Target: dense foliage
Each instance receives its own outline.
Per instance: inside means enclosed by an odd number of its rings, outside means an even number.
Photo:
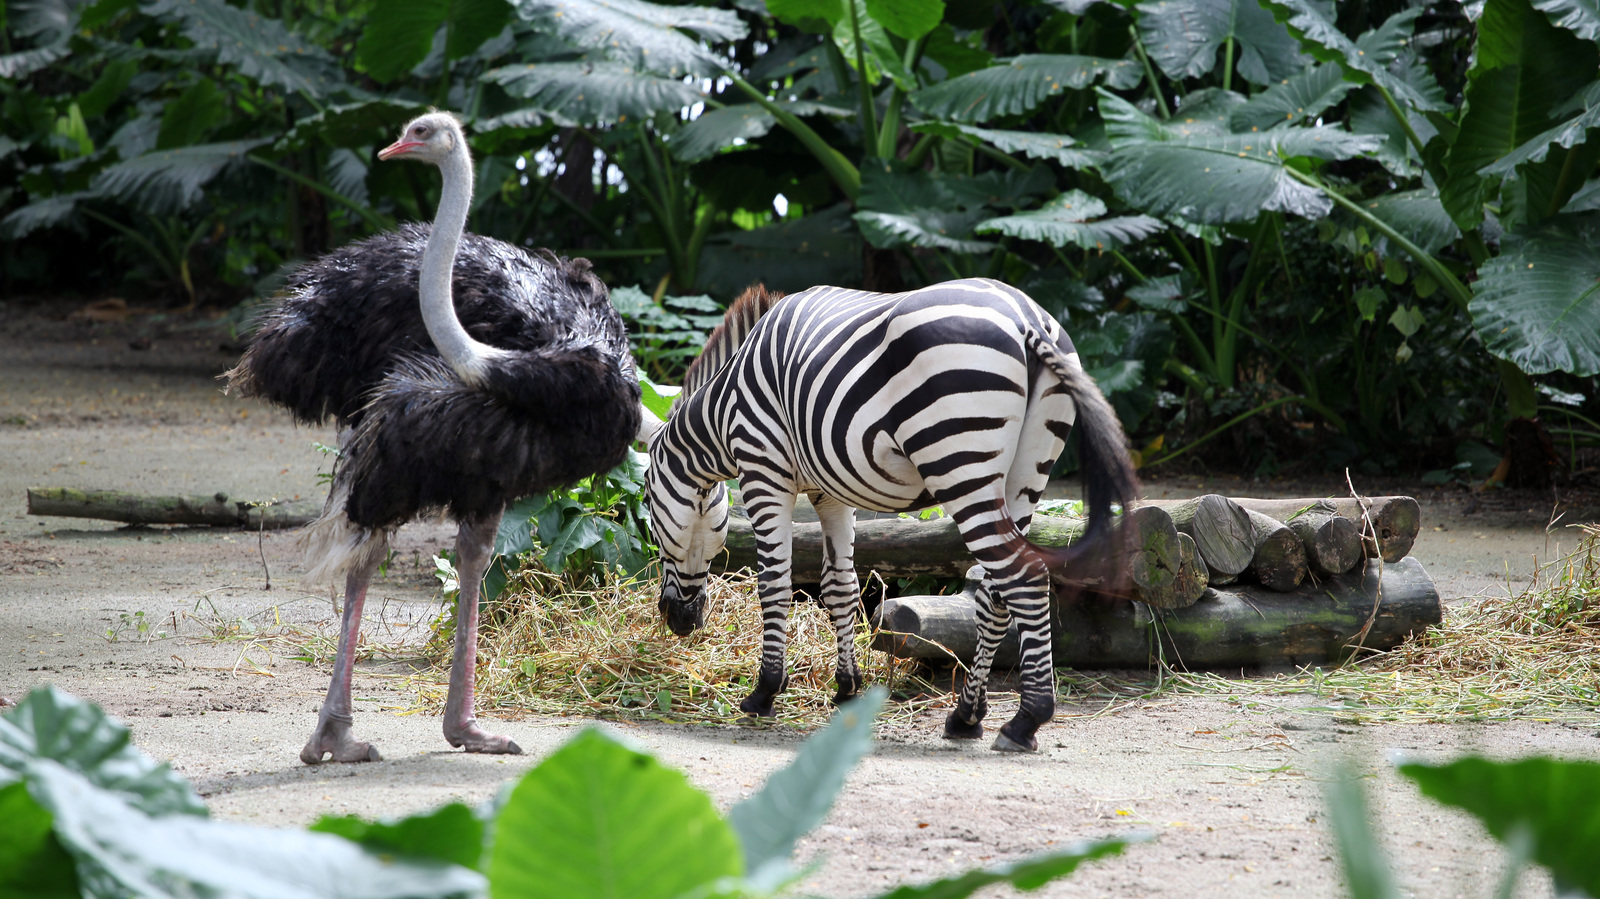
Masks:
[[[473,230],[595,258],[628,309],[650,374],[671,383],[722,301],[757,279],[786,291],[826,282],[895,290],[957,276],[997,276],[1023,287],[1061,317],[1150,464],[1192,451],[1265,473],[1296,465],[1442,471],[1506,443],[1508,422],[1539,417],[1526,467],[1538,478],[1599,441],[1600,207],[1600,12],[1573,0],[1331,4],[1317,0],[725,0],[715,5],[667,5],[637,0],[243,0],[9,0],[0,57],[0,200],[5,290],[149,293],[183,305],[268,294],[280,266],[401,219],[429,218],[437,180],[419,166],[374,164],[374,153],[407,117],[434,103],[466,117],[480,164]]]

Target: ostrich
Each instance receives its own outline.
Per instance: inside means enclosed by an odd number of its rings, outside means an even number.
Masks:
[[[511,499],[565,485],[616,466],[646,421],[623,322],[587,260],[526,253],[513,245],[465,232],[474,168],[459,120],[449,113],[431,112],[407,123],[399,139],[378,153],[379,160],[412,159],[439,166],[444,183],[434,225],[411,224],[346,246],[295,271],[278,306],[267,314],[238,365],[226,375],[230,388],[286,406],[302,423],[334,419],[341,429],[341,452],[326,508],[305,534],[308,582],[330,581],[345,573],[345,605],[332,679],[316,727],[300,755],[306,764],[379,760],[377,748],[352,737],[351,677],[362,611],[371,576],[385,559],[392,531],[420,514],[444,510],[458,525],[456,548],[460,584],[455,642],[443,728],[446,741],[469,752],[521,753],[515,741],[479,729],[473,713],[479,590],[504,508]]]

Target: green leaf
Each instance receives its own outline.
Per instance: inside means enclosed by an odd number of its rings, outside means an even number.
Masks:
[[[817,33],[829,33],[833,27],[847,16],[842,0],[769,0],[766,5],[769,13],[781,21]]]
[[[71,54],[69,39],[64,38],[54,43],[33,49],[0,55],[0,78],[11,79],[22,79],[49,66],[55,62]]]
[[[1074,246],[1086,249],[1113,249],[1142,239],[1164,228],[1159,220],[1142,215],[1101,218],[1107,210],[1103,202],[1080,191],[1072,189],[1034,211],[1017,213],[1007,217],[993,218],[979,223],[974,230],[980,233],[998,232],[1018,238],[1041,241],[1056,247]]]
[[[85,191],[59,195],[36,201],[13,211],[0,220],[0,235],[9,239],[18,240],[40,229],[59,226],[71,220],[75,214],[78,202],[95,196],[94,192]]]
[[[138,63],[133,59],[119,59],[109,61],[91,86],[80,95],[77,102],[86,117],[95,118],[104,114],[123,94],[133,77],[138,71]]]
[[[732,296],[756,281],[764,281],[769,288],[793,292],[821,283],[852,283],[861,277],[862,239],[850,216],[849,205],[843,203],[800,217],[751,231],[735,230],[708,238],[698,270],[697,288]]]
[[[1328,800],[1330,824],[1338,847],[1347,888],[1352,899],[1393,899],[1398,896],[1388,862],[1371,828],[1364,792],[1354,771],[1347,768],[1329,785]]]
[[[1115,89],[1131,89],[1143,80],[1143,72],[1137,60],[1118,60],[1069,55],[1025,55],[999,61],[992,66],[947,80],[912,93],[909,97],[917,108],[932,117],[970,123],[982,122],[1001,116],[1030,112],[1051,97],[1069,89],[1082,89],[1100,81]]]
[[[508,0],[451,0],[445,22],[449,29],[445,49],[447,60],[460,59],[470,55],[486,42],[502,33],[511,21],[513,10]]]
[[[384,97],[327,107],[320,112],[297,119],[293,128],[282,135],[274,145],[274,152],[284,153],[316,145],[347,147],[388,143],[407,121],[424,111],[425,107],[409,102]]]
[[[667,6],[637,0],[515,0],[519,15],[576,47],[597,50],[635,70],[652,72],[675,78],[688,74],[710,75],[722,72],[723,62],[700,42],[737,41],[747,36],[748,28],[734,11],[695,5]]]
[[[162,150],[197,144],[215,127],[223,123],[228,116],[227,99],[214,81],[202,77],[164,108],[156,148]]]
[[[932,61],[945,69],[947,78],[953,78],[987,67],[993,63],[995,57],[981,46],[982,32],[968,38],[958,38],[950,24],[944,24],[930,32],[924,42],[923,58]]]
[[[670,899],[743,872],[740,845],[707,796],[690,785],[681,773],[668,769],[648,755],[627,748],[597,728],[583,731],[522,778],[510,794],[497,819],[488,869],[493,897],[564,896],[610,899]]]
[[[871,748],[874,721],[888,695],[882,687],[874,687],[839,709],[827,727],[806,740],[790,764],[769,776],[762,789],[729,809],[728,821],[742,846],[745,870],[754,877],[770,864],[786,870],[796,842],[824,820],[849,772]]]
[[[1101,171],[1128,204],[1157,216],[1177,216],[1192,222],[1211,224],[1254,220],[1263,211],[1278,211],[1313,218],[1325,217],[1333,204],[1317,190],[1294,180],[1286,171],[1285,160],[1297,156],[1331,159],[1350,158],[1374,151],[1379,139],[1365,135],[1354,135],[1335,128],[1286,128],[1251,134],[1228,134],[1205,121],[1186,121],[1181,110],[1168,125],[1158,122],[1115,95],[1102,91],[1100,106],[1113,152]]]
[[[959,253],[985,253],[997,248],[994,244],[965,237],[984,216],[982,210],[958,211],[924,208],[914,208],[898,213],[863,210],[854,216],[864,237],[874,246],[888,249],[914,247],[944,249]]]
[[[672,405],[682,392],[683,387],[657,384],[642,375],[640,381],[642,396],[641,400],[644,406],[664,421],[669,417]]]
[[[1446,161],[1450,180],[1443,186],[1443,203],[1462,229],[1475,227],[1483,218],[1482,202],[1485,191],[1493,188],[1477,173],[1547,130],[1554,104],[1585,86],[1600,62],[1596,47],[1555,26],[1525,0],[1488,0],[1479,27],[1479,39],[1465,92],[1466,106],[1459,119],[1459,129]]]
[[[1435,253],[1461,236],[1460,230],[1443,207],[1437,189],[1418,188],[1413,190],[1387,193],[1370,200],[1362,201],[1362,205],[1375,216],[1392,227],[1427,253]]]
[[[1590,41],[1600,41],[1600,3],[1595,0],[1533,0],[1533,5],[1548,16],[1554,24],[1572,31],[1580,38]]]
[[[1069,135],[1003,130],[992,130],[964,124],[941,122],[921,122],[910,126],[910,130],[920,133],[931,133],[949,139],[971,144],[978,142],[987,143],[1006,152],[1019,152],[1031,158],[1052,160],[1068,168],[1093,168],[1104,159],[1103,153],[1075,146],[1075,140]]]
[[[414,860],[432,859],[475,870],[479,867],[484,851],[485,825],[468,806],[455,801],[430,812],[391,820],[367,821],[355,816],[325,816],[311,826],[309,831],[336,835],[381,855],[396,855]]]
[[[191,146],[153,152],[112,166],[100,173],[93,181],[94,189],[153,214],[170,214],[194,204],[203,196],[205,186],[225,170],[244,161],[250,150],[268,143],[268,139],[250,139],[228,142]]]
[[[168,765],[154,762],[131,746],[129,730],[97,707],[52,687],[35,689],[0,719],[0,783],[26,777],[35,761],[48,760],[82,776],[94,788],[112,793],[142,813],[153,815],[207,816],[203,802],[184,779],[172,772]]]
[[[1150,57],[1172,79],[1197,78],[1210,72],[1221,63],[1221,48],[1230,38],[1235,44],[1235,63],[1241,76],[1258,85],[1290,77],[1307,63],[1294,38],[1255,0],[1151,0],[1138,6],[1140,36]]]
[[[6,838],[0,841],[0,894],[11,896],[46,897],[53,899],[69,899],[80,895],[74,862],[53,834],[53,817],[30,796],[26,783],[19,781],[0,788],[0,821],[4,821]]]
[[[1511,843],[1518,833],[1531,838],[1531,859],[1548,868],[1557,882],[1592,896],[1600,895],[1600,867],[1593,849],[1600,837],[1600,763],[1537,758],[1506,762],[1470,757],[1442,765],[1402,764],[1398,771],[1415,782],[1423,793],[1441,803],[1471,812],[1502,842]]]
[[[1388,300],[1387,294],[1380,287],[1369,285],[1356,291],[1353,297],[1363,320],[1371,322],[1375,320],[1377,312]]]
[[[1143,360],[1120,359],[1103,366],[1098,366],[1087,371],[1103,393],[1109,397],[1121,392],[1138,388],[1144,381],[1144,364]]]
[[[1234,109],[1230,117],[1231,130],[1240,132],[1257,129],[1266,129],[1313,119],[1338,103],[1357,86],[1344,79],[1342,69],[1332,64],[1321,64],[1309,67],[1300,73],[1271,86]]]
[[[54,818],[54,834],[76,859],[78,874],[88,894],[99,896],[190,896],[223,895],[245,897],[416,897],[464,897],[482,894],[483,876],[460,867],[379,856],[337,836],[290,830],[275,831],[184,815],[150,817],[127,803],[121,795],[97,788],[84,777],[49,759],[31,761],[27,779],[31,794]]]
[[[263,85],[280,87],[318,99],[345,85],[337,62],[322,48],[303,39],[277,19],[267,18],[218,0],[151,0],[140,9],[151,17],[181,23],[184,35],[200,49],[216,53],[219,63],[235,67],[244,75]]]
[[[1406,339],[1414,335],[1427,320],[1420,307],[1401,304],[1396,309],[1388,320]]]
[[[448,27],[445,51],[446,60],[462,58],[502,31],[511,18],[512,8],[505,0],[377,0],[357,45],[358,56],[372,77],[381,82],[389,82],[405,75],[427,58],[440,26]]]
[[[774,115],[759,104],[747,103],[707,111],[674,134],[668,146],[673,157],[683,162],[697,162],[739,142],[756,139],[769,133],[776,121]]]
[[[1059,852],[1044,854],[1006,864],[969,871],[960,875],[923,884],[903,886],[879,895],[874,899],[962,899],[991,884],[1009,883],[1023,890],[1033,890],[1049,882],[1069,875],[1085,862],[1120,854],[1127,845],[1141,838],[1113,839],[1079,844]]]
[[[1480,170],[1481,175],[1503,175],[1510,181],[1518,177],[1518,168],[1526,163],[1544,161],[1554,148],[1568,149],[1588,141],[1590,129],[1600,128],[1600,83],[1596,83],[1585,92],[1585,109],[1578,115],[1533,137],[1504,157]]]
[[[856,3],[856,21],[852,22],[848,13],[834,25],[832,35],[846,61],[853,69],[856,65],[855,37],[859,31],[869,69],[867,76],[870,84],[877,84],[883,74],[889,76],[901,90],[908,92],[917,89],[916,77],[906,67],[887,30],[881,22],[871,16],[866,8],[866,0],[844,0]]]
[[[1481,267],[1468,308],[1481,339],[1493,355],[1511,362],[1530,375],[1560,370],[1584,377],[1600,373],[1600,213],[1561,214],[1522,231],[1506,234],[1501,254]]]
[[[610,124],[645,119],[658,112],[674,113],[701,100],[699,91],[677,79],[652,76],[621,63],[584,61],[514,65],[495,69],[483,74],[483,80],[502,85],[510,95],[527,99],[531,108],[559,123],[578,124]]]
[[[1407,81],[1392,74],[1388,67],[1412,32],[1415,20],[1423,11],[1422,7],[1413,7],[1396,13],[1377,29],[1354,41],[1343,34],[1329,17],[1331,10],[1314,0],[1259,0],[1299,42],[1303,50],[1318,61],[1339,64],[1346,79],[1360,85],[1377,84],[1388,90],[1397,101],[1421,110],[1438,109],[1434,100]]]
[[[921,38],[939,25],[943,18],[945,5],[943,0],[864,0],[866,13],[893,34],[908,40]]]

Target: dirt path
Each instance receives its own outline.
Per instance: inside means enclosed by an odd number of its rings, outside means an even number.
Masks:
[[[159,493],[224,491],[239,498],[318,496],[322,457],[310,445],[332,433],[293,427],[281,413],[221,395],[214,376],[232,362],[218,330],[139,318],[118,325],[63,320],[0,305],[0,624],[0,696],[49,682],[99,703],[132,727],[139,745],[193,779],[219,816],[277,826],[304,825],[325,812],[396,815],[455,799],[482,800],[588,722],[531,717],[496,724],[529,751],[520,758],[485,758],[448,751],[436,718],[414,714],[399,662],[365,665],[357,677],[358,733],[382,747],[384,763],[306,769],[296,759],[326,685],[327,663],[284,658],[257,641],[204,639],[203,625],[264,628],[282,622],[333,632],[330,597],[297,590],[293,536],[203,529],[121,530],[107,523],[26,517],[24,489],[34,485],[98,486]],[[1105,716],[1069,706],[1041,734],[1039,755],[1023,758],[942,742],[934,719],[880,747],[858,769],[828,822],[801,846],[801,858],[824,860],[806,889],[820,895],[853,896],[1087,839],[1145,830],[1159,838],[1043,891],[1049,896],[1331,896],[1341,889],[1324,823],[1320,780],[1346,756],[1369,771],[1383,835],[1406,889],[1421,896],[1486,895],[1499,873],[1501,852],[1471,820],[1432,805],[1388,771],[1388,754],[1441,759],[1466,751],[1600,758],[1596,731],[1552,724],[1359,726],[1304,709],[1310,699],[1258,696],[1235,702],[1190,697],[1138,704]],[[1546,550],[1547,503],[1526,497],[1499,497],[1494,510],[1463,516],[1461,495],[1424,493],[1424,533],[1415,550],[1450,599],[1514,586]],[[728,805],[786,761],[799,736],[757,729],[611,724]],[[447,527],[420,524],[401,532],[396,563],[373,591],[380,633],[402,636],[437,613],[428,559],[453,536]],[[1149,494],[1305,492],[1309,487],[1183,479],[1150,482]],[[1543,874],[1524,878],[1525,895],[1551,894]]]

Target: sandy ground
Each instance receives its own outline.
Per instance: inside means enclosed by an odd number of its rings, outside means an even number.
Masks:
[[[285,622],[333,627],[329,596],[299,591],[292,535],[206,529],[123,529],[108,523],[26,516],[24,489],[37,485],[105,487],[153,493],[226,493],[238,498],[317,496],[324,460],[311,443],[332,440],[330,431],[295,427],[276,410],[222,395],[214,376],[232,362],[225,333],[192,321],[138,317],[114,325],[67,320],[13,303],[0,311],[0,696],[51,682],[98,703],[131,726],[138,744],[194,781],[217,816],[273,826],[301,826],[328,812],[381,816],[421,810],[451,799],[481,801],[590,721],[531,717],[492,723],[528,750],[517,758],[471,756],[447,749],[438,719],[415,713],[392,663],[366,666],[357,674],[358,734],[382,747],[385,762],[307,769],[296,758],[326,686],[327,666],[274,655],[259,644],[208,639],[204,626],[246,619],[259,627]],[[854,773],[827,823],[801,845],[800,858],[821,862],[806,889],[820,895],[857,896],[1086,839],[1144,831],[1157,838],[1042,891],[1047,896],[1329,896],[1342,891],[1323,812],[1322,781],[1346,757],[1366,770],[1384,840],[1407,893],[1420,896],[1487,896],[1500,872],[1500,849],[1471,819],[1431,804],[1389,770],[1388,757],[1445,759],[1467,752],[1600,758],[1595,730],[1535,722],[1494,725],[1357,725],[1302,709],[1310,699],[1250,697],[1241,702],[1191,697],[1148,702],[1097,717],[1070,706],[1040,733],[1041,753],[1023,758],[940,741],[936,720],[880,746]],[[1464,516],[1465,495],[1412,487],[1424,503],[1424,532],[1415,550],[1450,601],[1514,588],[1572,532],[1547,529],[1548,498],[1507,494]],[[726,807],[788,760],[800,736],[762,729],[606,724],[680,769]],[[429,559],[454,533],[437,524],[408,526],[397,541],[397,559],[369,602],[380,634],[402,635],[437,612]],[[1215,491],[1239,495],[1336,491],[1335,481],[1310,487],[1186,477],[1148,482],[1152,497]],[[1522,883],[1525,895],[1551,895],[1548,878],[1531,872]],[[1358,485],[1376,494],[1408,485]]]

